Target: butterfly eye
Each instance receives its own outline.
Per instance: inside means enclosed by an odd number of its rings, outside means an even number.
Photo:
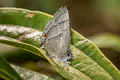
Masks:
[[[67,55],[68,57],[72,55],[70,54],[69,52]]]
[[[72,53],[69,51],[67,51],[67,56],[70,60],[72,57]]]

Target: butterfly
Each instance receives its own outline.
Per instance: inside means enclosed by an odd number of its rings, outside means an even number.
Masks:
[[[54,16],[53,20],[50,20],[47,25],[46,25],[41,38],[40,45],[40,46],[44,46],[47,51],[47,55],[52,58],[52,57],[56,57],[58,59],[64,61],[68,61],[66,60],[72,59],[72,53],[70,51],[70,45],[71,37],[70,33],[71,35],[71,30],[69,16],[68,10],[66,6],[65,7],[61,7],[54,15]]]

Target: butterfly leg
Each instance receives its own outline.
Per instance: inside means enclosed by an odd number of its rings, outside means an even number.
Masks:
[[[70,66],[70,61],[67,60],[73,59],[72,58],[73,56],[71,52],[68,50],[65,58],[61,58],[60,61],[61,62],[65,63],[64,64],[62,67],[62,69],[66,68],[69,64]]]
[[[61,61],[60,59],[59,63],[62,65],[61,68],[64,69],[68,67],[69,64],[70,66],[70,62],[68,61]],[[57,65],[58,65],[58,64],[57,63]]]

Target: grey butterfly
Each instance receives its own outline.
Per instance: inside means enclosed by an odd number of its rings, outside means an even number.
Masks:
[[[50,58],[51,57],[55,57],[63,61],[66,61],[72,58],[72,54],[69,49],[70,45],[71,38],[70,33],[71,32],[70,23],[68,9],[65,7],[67,6],[60,8],[54,15],[54,19],[50,21],[49,21],[44,30],[41,38],[40,46],[42,46],[43,45],[47,51]]]

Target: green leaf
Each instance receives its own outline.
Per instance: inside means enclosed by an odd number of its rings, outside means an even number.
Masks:
[[[51,78],[50,77],[43,74],[32,71],[21,67],[15,65],[11,65],[21,76],[21,78],[22,76],[24,80],[55,80]]]
[[[119,52],[120,52],[120,36],[110,33],[102,33],[98,34],[94,36],[90,37],[90,38],[98,47],[103,48],[111,48]]]
[[[110,62],[98,48],[94,43],[89,40],[88,40],[80,34],[73,30],[73,32],[72,37],[73,35],[72,40],[73,45],[82,51],[93,60],[100,66],[108,73],[110,73],[108,74],[112,76],[114,80],[120,80],[120,73],[118,69]]]
[[[14,8],[0,8],[0,24],[6,24],[17,25],[27,27],[31,27],[35,29],[42,30],[44,29],[44,27],[49,20],[53,18],[51,15],[41,12],[37,11],[31,11],[26,9]]]
[[[43,33],[39,31],[34,29],[21,26],[7,25],[0,25],[0,35],[7,36],[18,40],[22,41],[26,43],[29,43],[38,47],[40,47],[40,37],[42,34]]]
[[[71,75],[75,78],[74,79],[78,78],[77,75],[79,75],[80,79],[84,79],[84,76],[87,75],[86,77],[86,79],[88,75],[91,79],[95,80],[98,79],[105,80],[107,79],[112,80],[112,77],[107,73],[98,65],[92,60],[88,57],[82,52],[79,51],[79,50],[72,46],[72,51],[74,58],[71,62],[71,65],[80,71],[84,73],[81,73],[79,72],[73,68],[69,66],[68,65],[66,69],[63,70],[66,70],[70,75],[73,74]],[[11,45],[22,48],[26,50],[31,51],[31,50],[32,49],[28,48],[29,47],[33,47],[25,43],[20,42],[20,41],[12,39],[8,37],[1,36],[0,38],[0,42]],[[36,51],[36,52],[34,52],[34,50],[31,52],[35,53],[35,54],[38,53],[37,56],[38,55],[40,54],[39,49],[36,47],[35,46],[32,48],[37,48],[35,51]],[[53,61],[57,63],[56,64],[62,67],[65,65],[63,62],[64,65],[63,65],[59,64],[61,62],[59,61],[55,60]],[[59,73],[60,72],[63,76],[63,73],[66,73],[59,70],[61,69],[59,69],[54,66]],[[12,26],[7,25],[9,26],[6,25],[6,27],[7,27],[9,28],[4,28],[5,30],[2,31],[8,31],[7,29],[8,29]],[[78,64],[82,64],[86,66],[84,66],[78,65]],[[93,73],[95,74],[89,74],[89,72]],[[28,40],[27,37],[24,37],[24,38]],[[15,25],[13,29],[17,29],[15,27]],[[54,65],[53,62],[49,61],[52,62],[50,63]],[[18,45],[13,45],[13,44],[17,44]],[[71,71],[72,71],[72,73],[68,72]],[[11,31],[15,31],[13,30],[11,29]],[[45,52],[41,53],[44,54],[44,53]],[[84,58],[81,57],[85,56],[84,57]],[[91,67],[92,65],[93,69]],[[38,36],[34,37],[35,38]],[[37,40],[36,38],[36,40],[35,43]],[[86,62],[87,59],[87,64]],[[72,75],[74,74],[75,76]],[[16,27],[18,27],[17,25]],[[24,40],[22,41],[24,42]],[[25,45],[26,47],[24,47]],[[64,77],[66,77],[65,75]],[[38,52],[37,51],[38,50]]]
[[[67,79],[71,80],[71,79],[75,80],[78,79],[85,80],[83,79],[87,80],[85,79],[90,80],[92,79],[89,79],[89,77],[80,72],[72,67],[68,65],[66,67],[65,66],[63,71],[62,67],[65,65],[62,61],[61,64],[57,59],[53,59],[53,60],[48,57],[45,55],[45,51],[43,51],[43,50],[36,47],[32,45],[25,43],[19,41],[8,37],[1,36],[0,39],[0,43],[2,43],[17,47],[18,47],[31,52],[37,54],[35,55],[41,56],[41,55],[45,57],[53,66],[61,75]]]
[[[66,65],[62,62],[60,62],[56,59],[51,59],[45,55],[45,52],[41,49],[37,48],[39,47],[37,43],[33,44],[35,42],[39,42],[38,38],[36,40],[36,37],[41,37],[40,36],[35,36],[34,38],[30,38],[26,37],[28,35],[33,33],[24,34],[24,32],[22,35],[18,34],[17,33],[17,37],[12,36],[8,35],[4,35],[6,34],[4,33],[7,29],[6,27],[6,30],[0,31],[1,35],[8,36],[9,37],[5,37],[1,36],[0,38],[0,42],[6,44],[13,46],[22,48],[26,50],[34,53],[47,59],[60,74],[65,78],[71,80],[71,79],[78,80],[99,80],[120,80],[120,73],[119,71],[103,54],[92,42],[88,40],[78,33],[76,31],[72,30],[72,44],[75,45],[71,47],[72,52],[73,54],[73,58],[71,62],[71,66],[67,65],[68,66],[63,68],[63,65]],[[4,15],[5,16],[0,16],[0,20],[1,24],[9,24],[21,26],[30,27],[35,28],[33,29],[43,30],[44,27],[51,18],[52,20],[52,16],[48,15],[47,15],[44,13],[38,12],[34,12],[22,9],[6,8],[8,9],[3,8],[1,9],[0,10],[0,15]],[[23,34],[24,35],[26,36],[24,38],[20,39],[20,38]],[[29,22],[22,22],[26,20]],[[39,23],[36,20],[40,20]],[[28,41],[30,40],[28,39],[34,39],[32,40]],[[34,14],[30,14],[30,12],[32,13]],[[9,26],[7,25],[7,27],[11,27]],[[18,30],[15,30],[18,32],[19,28]],[[35,26],[30,26],[33,25]],[[12,38],[7,38],[10,37]],[[10,39],[13,38],[15,39]],[[14,40],[17,39],[19,40]],[[20,40],[22,41],[17,41]],[[26,12],[26,16],[25,14]],[[14,15],[12,15],[13,13]],[[15,17],[13,16],[15,15]],[[37,15],[39,16],[36,16]],[[34,20],[35,19],[35,22]],[[37,25],[34,25],[35,24]],[[78,48],[75,48],[76,47]]]
[[[0,77],[4,78],[2,79],[11,80],[23,80],[15,70],[5,61],[7,60],[3,60],[5,59],[0,56]]]
[[[71,47],[74,58],[71,62],[71,66],[72,66],[81,72],[85,74],[91,78],[93,80],[113,80],[112,76],[109,75],[102,67],[97,64],[98,63],[93,60],[83,52],[73,46]]]

